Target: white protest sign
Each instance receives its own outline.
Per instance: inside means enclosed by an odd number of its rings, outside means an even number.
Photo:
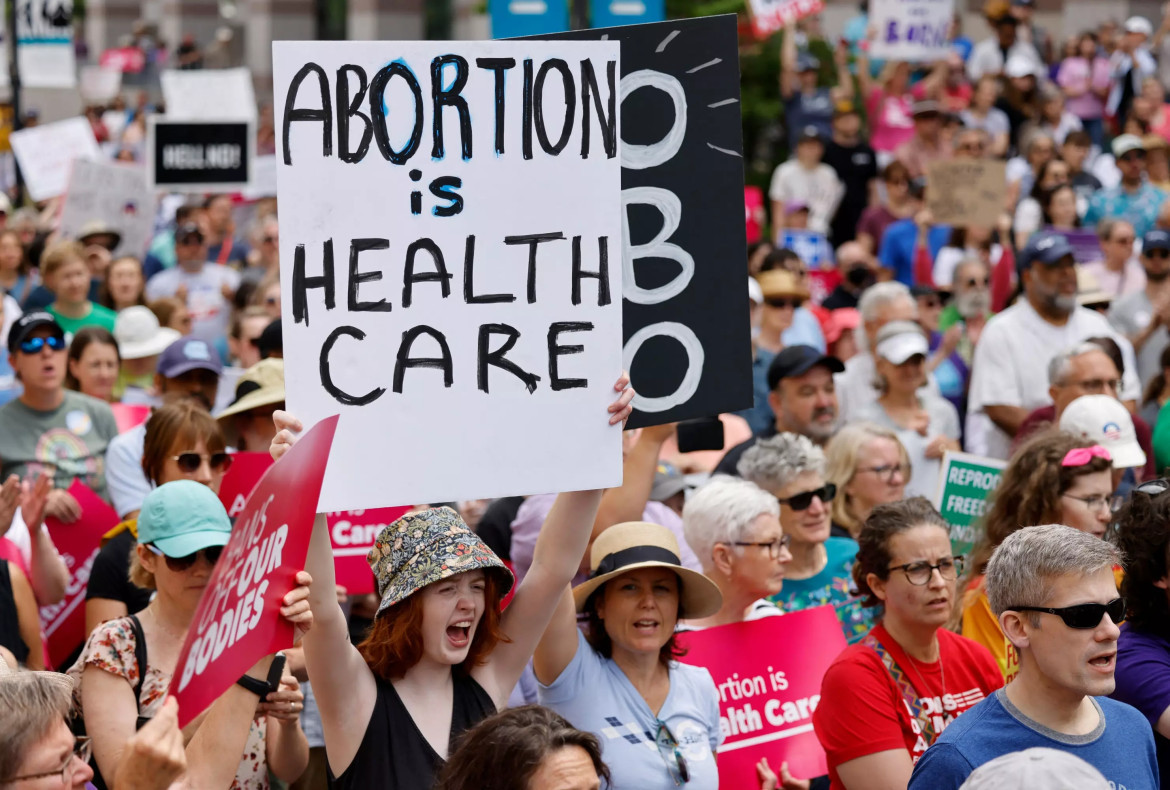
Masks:
[[[166,116],[169,120],[180,121],[216,120],[253,121],[257,119],[257,107],[250,70],[244,68],[209,70],[166,70],[160,73],[160,81],[166,108]]]
[[[27,88],[73,88],[76,84],[76,64],[74,50],[72,19],[73,0],[13,0],[15,3],[17,50],[22,85]]]
[[[117,69],[101,66],[88,65],[81,68],[79,92],[83,102],[94,104],[105,104],[113,100],[121,90],[122,80],[122,72]]]
[[[78,238],[87,223],[98,221],[117,230],[123,237],[114,252],[114,256],[129,255],[142,259],[152,236],[155,201],[153,193],[147,188],[144,168],[140,165],[100,161],[75,160],[61,214],[60,231],[65,238]]]
[[[277,193],[277,181],[276,174],[277,158],[273,155],[255,156],[253,163],[251,186],[241,192],[247,200],[256,200],[268,197],[275,197]]]
[[[484,41],[480,42],[276,42],[273,48],[282,295],[288,405],[308,425],[341,412],[318,511],[327,511],[608,486],[621,482],[620,430],[607,424],[606,408],[622,365],[619,42]]]
[[[66,192],[72,164],[75,159],[97,160],[101,158],[101,152],[88,120],[81,116],[47,124],[43,124],[13,132],[10,136],[11,145],[33,201],[47,200]]]
[[[948,34],[953,18],[954,0],[873,0],[870,6],[870,24],[875,30],[875,36],[870,45],[870,55],[875,58],[916,62],[939,60],[949,54]]]

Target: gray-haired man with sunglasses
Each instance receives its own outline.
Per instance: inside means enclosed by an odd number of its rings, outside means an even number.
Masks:
[[[1019,653],[1020,672],[1010,684],[981,702],[948,727],[916,765],[908,790],[942,790],[960,787],[974,769],[1002,755],[1032,747],[1046,747],[1072,753],[1097,768],[1114,787],[1129,790],[1155,790],[1159,785],[1154,739],[1149,723],[1136,709],[1107,697],[1113,690],[1120,621],[1124,619],[1125,603],[1117,591],[1114,569],[1122,560],[1115,546],[1062,524],[1023,528],[1009,536],[994,552],[986,571],[986,592],[1005,636]]]

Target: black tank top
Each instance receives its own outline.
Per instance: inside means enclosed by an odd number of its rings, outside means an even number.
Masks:
[[[329,771],[329,787],[336,790],[431,790],[444,761],[433,749],[419,730],[392,684],[375,677],[377,690],[375,706],[360,747],[347,769],[337,778]],[[449,744],[453,745],[461,734],[497,711],[491,698],[474,679],[455,673],[453,677],[453,709]]]
[[[29,650],[20,633],[19,622],[9,571],[9,562],[0,559],[0,644],[10,650],[21,665],[27,661]]]

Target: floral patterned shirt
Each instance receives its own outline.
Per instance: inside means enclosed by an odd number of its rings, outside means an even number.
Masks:
[[[860,640],[874,625],[879,610],[861,607],[861,599],[851,593],[853,587],[852,568],[858,547],[857,542],[847,538],[830,537],[825,544],[827,559],[825,567],[817,574],[807,579],[785,579],[782,591],[768,599],[787,612],[799,611],[808,608],[828,604],[834,607],[847,641],[851,644]]]
[[[136,639],[129,617],[103,622],[91,634],[77,662],[67,672],[75,681],[74,700],[78,713],[83,715],[80,690],[80,680],[83,669],[90,665],[125,679],[132,688],[138,683],[139,671],[135,655]],[[253,721],[239,766],[230,790],[269,790],[265,743],[266,733],[266,716],[257,716]],[[139,714],[144,717],[151,717],[157,714],[163,705],[172,676],[149,664],[149,650],[148,663],[139,701]]]

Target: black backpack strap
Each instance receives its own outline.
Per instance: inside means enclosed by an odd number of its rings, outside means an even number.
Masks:
[[[136,707],[140,707],[141,692],[147,669],[147,650],[144,632],[140,622],[136,615],[131,614],[128,619],[130,620],[135,639],[135,658],[139,676],[134,688]]]

